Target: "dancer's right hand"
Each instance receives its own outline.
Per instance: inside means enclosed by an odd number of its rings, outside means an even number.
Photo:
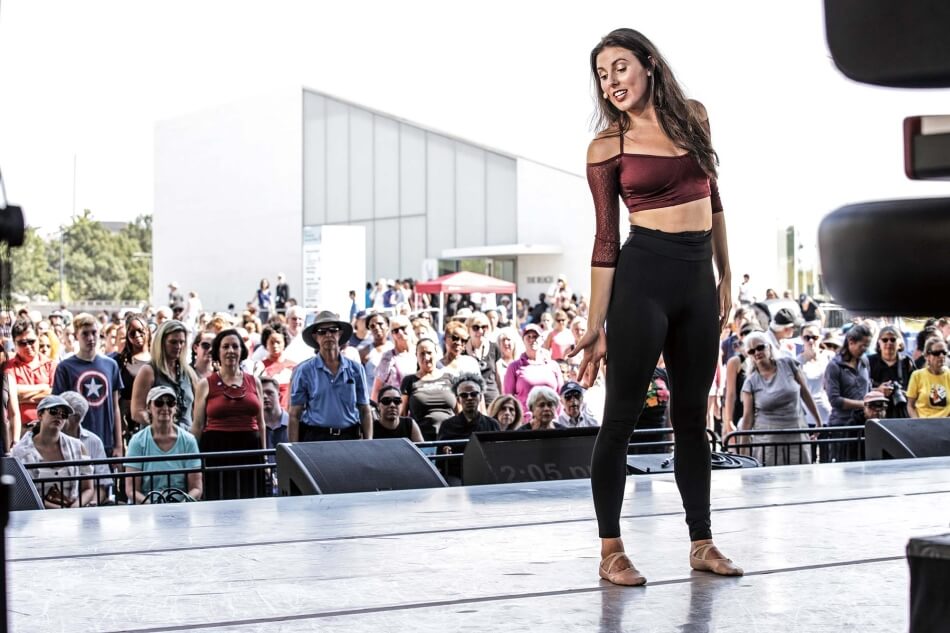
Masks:
[[[584,351],[581,362],[578,368],[578,376],[583,387],[588,388],[592,386],[600,372],[601,364],[606,362],[606,334],[601,327],[588,330],[582,338],[577,341],[572,351],[568,355],[568,359]]]

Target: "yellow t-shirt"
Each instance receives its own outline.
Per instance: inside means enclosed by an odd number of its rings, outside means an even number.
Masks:
[[[950,417],[950,402],[948,402],[948,394],[950,394],[950,370],[945,369],[941,375],[935,375],[926,368],[913,371],[908,387],[907,396],[915,399],[915,406],[919,416],[923,418],[940,417]]]

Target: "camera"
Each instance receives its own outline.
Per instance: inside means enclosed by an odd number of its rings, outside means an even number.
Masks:
[[[895,381],[891,381],[889,384],[892,389],[890,397],[890,401],[892,405],[896,406],[907,405],[907,398],[899,382]]]

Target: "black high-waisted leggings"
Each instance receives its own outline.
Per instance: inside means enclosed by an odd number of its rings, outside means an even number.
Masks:
[[[601,539],[620,537],[619,521],[626,479],[626,459],[629,440],[641,413],[654,368],[662,350],[670,382],[670,413],[675,439],[674,476],[682,498],[691,540],[711,538],[710,509],[710,450],[705,431],[708,393],[714,376],[719,344],[718,298],[713,270],[710,232],[667,233],[634,226],[618,257],[607,318],[607,358],[605,411],[592,456],[592,488]]]

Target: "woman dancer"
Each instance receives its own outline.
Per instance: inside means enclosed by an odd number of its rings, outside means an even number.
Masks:
[[[605,412],[592,457],[592,488],[601,541],[600,577],[618,585],[641,585],[647,581],[625,554],[619,520],[624,493],[628,442],[640,413],[657,358],[662,351],[670,378],[672,424],[675,431],[675,479],[684,503],[691,542],[689,561],[692,568],[724,575],[742,575],[742,570],[719,552],[712,540],[710,517],[710,448],[705,436],[706,398],[715,373],[719,336],[731,309],[731,273],[728,261],[725,224],[716,181],[716,154],[713,150],[705,108],[697,101],[687,100],[661,53],[644,35],[631,29],[617,29],[602,39],[589,55],[596,88],[599,133],[589,146],[587,174],[595,205],[596,231],[593,250],[588,330],[570,355],[585,352],[579,370],[585,384],[592,384],[605,357],[612,361],[607,376]],[[624,198],[632,231],[621,249],[619,244],[618,197]]]

